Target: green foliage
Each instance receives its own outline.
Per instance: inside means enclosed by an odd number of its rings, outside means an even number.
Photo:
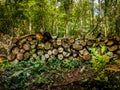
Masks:
[[[103,45],[100,49],[100,51],[101,53],[98,52],[97,48],[92,47],[90,50],[91,50],[92,60],[91,61],[93,69],[95,69],[95,71],[99,71],[103,69],[104,68],[106,64],[108,64],[111,58],[112,57],[108,56],[106,52],[104,51],[106,51],[106,47],[104,46]]]
[[[8,77],[3,79],[5,87],[3,88],[9,89],[7,88],[16,89],[20,88],[23,89],[27,88],[27,85],[35,83],[39,85],[40,84],[45,83],[43,84],[47,84],[53,81],[53,74],[58,72],[62,70],[63,69],[73,69],[80,66],[81,64],[82,66],[82,62],[81,61],[71,60],[64,60],[62,61],[55,58],[51,60],[48,60],[47,62],[44,60],[37,59],[31,58],[30,60],[26,61],[22,61],[17,64],[9,63],[11,62],[6,62],[0,63],[0,68],[3,68],[4,70],[4,75],[7,75]],[[66,71],[61,71],[63,72],[62,74]]]
[[[99,50],[98,52],[98,49],[95,47],[93,47],[89,50],[91,50],[92,60],[91,61],[92,67],[95,71],[95,75],[96,74],[94,79],[98,81],[109,82],[109,77],[110,76],[106,75],[106,70],[105,69],[106,65],[107,65],[114,62],[114,59],[111,63],[110,59],[111,61],[111,57],[110,54],[109,56],[110,52],[106,52],[106,49],[108,49],[104,46],[102,46]]]

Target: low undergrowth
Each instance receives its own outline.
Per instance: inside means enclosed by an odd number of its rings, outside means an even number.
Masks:
[[[29,87],[30,85],[39,84],[39,85],[46,84],[46,85],[51,83],[55,80],[54,79],[55,74],[61,73],[64,77],[64,73],[67,72],[67,71],[72,69],[77,68],[83,65],[81,61],[71,60],[66,60],[68,59],[61,61],[55,58],[53,60],[47,61],[47,62],[46,64],[44,60],[43,60],[31,58],[29,61],[22,61],[17,64],[14,64],[7,61],[5,61],[2,63],[0,63],[0,68],[1,72],[0,77],[2,80],[0,81],[0,85],[4,85],[1,87],[0,88],[9,89],[20,89],[20,88],[24,89]]]

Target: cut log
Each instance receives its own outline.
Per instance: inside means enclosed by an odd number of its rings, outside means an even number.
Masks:
[[[15,44],[17,44],[15,43],[19,40],[18,39],[17,37],[13,37],[12,39],[12,43]]]
[[[45,58],[48,59],[50,57],[49,54],[45,54]]]
[[[72,44],[76,41],[75,40],[74,38],[69,38],[69,41],[67,41],[71,44]]]
[[[61,53],[65,50],[64,49],[63,47],[59,47],[58,50],[59,53]]]
[[[62,53],[64,57],[68,58],[70,55],[71,54],[65,51],[62,52],[64,53]]]
[[[34,44],[30,46],[32,48],[30,49],[35,49],[36,47],[36,45]]]
[[[30,43],[32,40],[33,40],[31,36],[28,36],[27,39]]]
[[[86,41],[82,41],[80,42],[82,46],[86,46]]]
[[[38,56],[40,56],[44,55],[44,51],[42,50],[38,50],[37,53]]]
[[[60,46],[57,45],[57,41],[56,40],[52,40],[52,44],[54,48],[58,48]]]
[[[25,43],[24,45],[23,43],[23,49],[27,51],[31,49],[30,44],[29,43]]]
[[[84,54],[84,49],[80,50],[79,49],[79,54],[82,55]]]
[[[73,53],[73,57],[75,58],[79,55],[77,53]]]
[[[24,49],[20,49],[20,53],[24,53],[26,51]]]
[[[91,60],[91,56],[89,54],[87,55],[82,56],[83,59],[86,60]]]
[[[83,46],[79,44],[74,44],[73,43],[72,48],[76,50],[80,50],[83,49]]]
[[[45,45],[44,47],[44,43],[40,43],[37,45],[37,49],[44,49]]]
[[[25,52],[24,55],[24,60],[28,60],[30,56],[30,53],[29,52]]]
[[[23,60],[23,53],[18,53],[16,57],[17,60]]]
[[[114,41],[108,41],[107,44],[107,46],[112,46],[114,43]]]
[[[45,45],[45,50],[48,50],[52,48],[51,45],[51,43],[50,42],[46,42]]]
[[[12,53],[10,53],[7,57],[8,60],[11,61],[15,59],[16,55]]]
[[[87,46],[92,46],[93,44],[91,40],[88,40],[87,42]]]
[[[48,50],[47,54],[48,52],[48,55],[52,55],[52,50]]]
[[[35,58],[36,59],[37,58],[37,54],[35,53],[34,52],[31,56],[31,58]]]
[[[14,47],[13,49],[12,47],[12,53],[15,54],[19,53],[19,49],[20,50],[18,47]]]
[[[26,38],[18,40],[16,45],[20,45],[19,46],[21,49],[23,45],[26,41]]]
[[[64,56],[63,58],[63,54],[59,54],[57,55],[59,60],[63,60]]]
[[[119,48],[118,47],[117,45],[112,45],[114,46],[108,47],[109,52],[110,51],[115,51]]]
[[[89,55],[89,51],[86,49],[84,49],[83,52],[83,56]]]
[[[62,43],[62,47],[64,47],[66,49],[70,48],[70,45],[67,43]]]
[[[120,36],[115,36],[116,41],[120,42],[118,41],[120,41]]]
[[[41,32],[36,32],[38,33],[35,33],[36,40],[41,41],[42,41],[44,36],[43,35]]]
[[[57,45],[62,45],[62,40],[61,39],[57,39],[57,43],[56,41]]]
[[[6,60],[8,59],[4,56],[0,56],[0,62],[4,62],[2,61]]]
[[[57,49],[53,49],[52,51],[53,55],[57,55],[58,54],[58,50]]]

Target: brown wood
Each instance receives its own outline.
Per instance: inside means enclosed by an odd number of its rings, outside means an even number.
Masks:
[[[59,47],[58,50],[59,53],[61,53],[65,50],[64,49],[63,47]]]
[[[30,49],[35,49],[36,47],[36,45],[34,44],[29,46],[32,48]]]
[[[37,53],[38,56],[40,56],[44,55],[44,51],[42,50],[38,50]]]
[[[86,41],[81,41],[81,45],[83,46],[86,46]]]
[[[56,41],[57,45],[62,45],[62,40],[60,39],[61,38],[57,39],[57,43]]]
[[[24,53],[26,51],[24,49],[20,49],[20,53]]]
[[[17,60],[23,60],[23,53],[18,53],[16,57]]]
[[[114,41],[108,41],[107,44],[107,46],[112,46],[114,43]]]
[[[70,55],[71,54],[65,51],[62,52],[62,53],[64,57],[68,58]]]
[[[36,40],[41,41],[42,41],[44,36],[43,35],[41,32],[36,32],[38,33],[35,33]]]
[[[52,40],[52,44],[54,48],[58,48],[59,46],[57,44],[57,40]]]
[[[69,43],[72,44],[76,41],[75,40],[74,38],[69,38]]]
[[[48,52],[48,55],[52,55],[52,50],[48,50],[47,54]]]
[[[12,53],[10,53],[7,57],[8,60],[11,61],[15,59],[16,55],[15,55]]]
[[[89,55],[89,51],[86,49],[84,49],[83,52],[83,57],[85,55]]]
[[[57,55],[58,54],[58,50],[57,49],[53,49],[52,51],[53,55]]]
[[[20,50],[18,47],[14,47],[13,49],[12,47],[12,53],[15,54],[19,53],[19,49]]]
[[[24,55],[24,60],[28,60],[30,56],[30,53],[28,52],[26,52],[22,55]]]
[[[47,59],[51,56],[49,54],[45,54],[45,58]]]
[[[47,50],[51,49],[51,43],[50,42],[46,42],[45,45],[45,49]]]
[[[8,59],[4,56],[0,56],[0,62],[4,62],[2,61],[6,60]]]
[[[37,54],[35,53],[34,52],[31,56],[31,58],[35,58],[36,59],[37,58]]]
[[[44,47],[44,43],[40,43],[37,45],[37,49],[44,49],[45,45]]]
[[[28,36],[27,39],[30,43],[32,40],[33,40],[31,36]]]
[[[25,43],[24,45],[23,43],[23,49],[26,50],[26,51],[31,49],[30,44],[29,43]]]
[[[83,49],[83,46],[79,44],[73,44],[72,48],[76,50],[80,50]]]
[[[110,51],[115,51],[119,48],[118,47],[117,45],[112,45],[114,46],[108,47],[109,52]]]
[[[120,36],[115,36],[115,38],[119,43],[120,40]]]
[[[91,60],[91,56],[89,54],[87,55],[82,56],[83,59],[86,60]]]
[[[92,46],[93,44],[91,40],[88,40],[87,42],[87,46]]]
[[[15,44],[18,40],[18,38],[17,37],[13,37],[12,39],[12,43]]]
[[[63,54],[59,54],[57,55],[59,60],[63,60],[64,56],[63,58]]]

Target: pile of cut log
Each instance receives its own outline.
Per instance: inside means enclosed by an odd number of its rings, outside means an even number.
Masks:
[[[91,56],[89,48],[90,48],[95,44],[98,49],[99,53],[101,52],[101,49],[99,49],[103,45],[107,47],[107,51],[110,51],[112,53],[113,57],[120,57],[120,36],[110,37],[105,38],[96,40],[79,40],[72,38],[52,38],[50,34],[51,33],[46,32],[43,34],[39,32],[33,35],[29,35],[22,37],[19,39],[13,39],[13,41],[14,45],[13,45],[7,58],[11,61],[29,60],[31,58],[39,58],[43,60],[50,60],[56,57],[57,58],[60,60],[66,59],[83,60],[90,60],[91,58]]]

